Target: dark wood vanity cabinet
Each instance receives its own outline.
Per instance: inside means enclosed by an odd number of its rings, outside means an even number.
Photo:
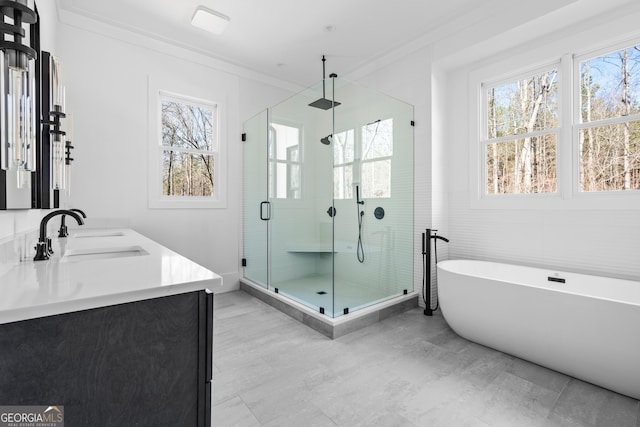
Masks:
[[[187,293],[16,322],[0,325],[0,405],[64,405],[65,426],[211,426],[213,295],[204,291]]]

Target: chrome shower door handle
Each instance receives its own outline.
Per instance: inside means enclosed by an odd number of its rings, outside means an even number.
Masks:
[[[266,201],[264,201],[260,203],[260,219],[264,221],[267,221],[271,219],[271,206],[270,202]],[[266,210],[265,208],[266,205]]]

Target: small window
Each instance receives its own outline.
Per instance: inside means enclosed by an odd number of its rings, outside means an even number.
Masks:
[[[483,115],[484,129],[481,144],[484,154],[484,195],[491,195],[543,193],[553,193],[557,191],[556,165],[557,159],[557,143],[559,131],[558,102],[558,68],[549,68],[518,78],[495,84],[483,84]]]
[[[587,192],[634,190],[640,190],[640,45],[581,60],[579,64],[580,80],[580,121],[578,125],[580,164],[580,191]]]
[[[162,195],[173,197],[214,197],[216,193],[215,172],[217,160],[217,105],[199,105],[163,96],[161,100],[161,122],[162,130],[161,134],[162,158]]]
[[[150,107],[149,116],[149,148],[148,191],[150,208],[225,208],[226,204],[223,148],[220,135],[223,131],[220,126],[221,107],[219,103],[202,100],[160,90],[150,78],[149,103]]]
[[[276,123],[272,123],[270,128],[269,139],[269,194],[270,198],[288,199],[301,199],[302,195],[302,190],[301,179],[302,175],[301,128]]]

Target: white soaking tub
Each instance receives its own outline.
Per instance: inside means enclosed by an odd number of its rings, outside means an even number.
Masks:
[[[449,260],[437,263],[439,301],[445,320],[456,333],[469,340],[501,351],[640,400],[640,282],[499,263],[468,260]]]

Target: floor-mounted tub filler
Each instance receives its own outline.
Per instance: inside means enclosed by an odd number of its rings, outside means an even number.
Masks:
[[[438,294],[443,315],[452,329],[462,337],[640,400],[640,282],[498,263],[467,260],[450,260],[438,263]]]

